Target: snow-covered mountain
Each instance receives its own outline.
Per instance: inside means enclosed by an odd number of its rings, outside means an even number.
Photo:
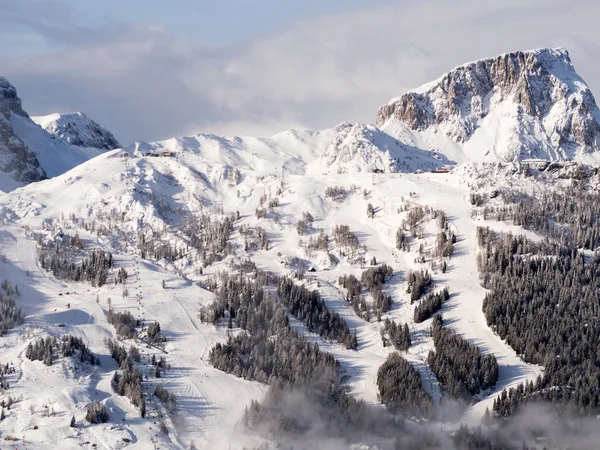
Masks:
[[[54,135],[68,143],[75,146],[93,148],[104,150],[110,150],[122,147],[111,132],[101,125],[90,119],[83,112],[75,112],[66,114],[55,113],[44,116],[37,116],[31,117],[33,121],[39,125],[49,134]]]
[[[600,112],[587,85],[576,72],[565,49],[541,49],[530,51],[509,53],[459,66],[437,80],[393,99],[378,110],[376,125],[401,140],[412,141],[426,148],[439,148],[457,161],[517,161],[525,159],[570,160],[592,163],[600,162]]]
[[[116,148],[120,146],[112,134],[80,113],[62,116],[52,115],[36,119],[55,134],[50,134],[31,119],[23,108],[15,87],[4,78],[0,77],[0,192],[7,192],[29,183],[62,174],[86,161],[99,155],[108,149]]]
[[[535,158],[596,163],[598,151],[598,111],[591,93],[574,71],[565,50],[542,50],[514,53],[461,66],[439,80],[410,92],[380,109],[377,126],[345,123],[324,131],[286,131],[268,138],[199,135],[139,143],[105,152],[106,134],[89,131],[90,120],[81,115],[29,119],[13,89],[6,81],[0,104],[0,137],[13,146],[0,149],[0,155],[28,155],[23,164],[51,177],[0,196],[0,286],[4,277],[20,287],[16,303],[23,311],[24,323],[15,323],[0,340],[0,372],[8,362],[10,389],[0,391],[0,401],[10,395],[17,400],[0,423],[2,435],[25,439],[32,448],[80,448],[84,445],[109,448],[228,449],[260,448],[255,435],[246,434],[244,411],[251,402],[264,399],[268,386],[247,372],[224,372],[211,356],[216,347],[244,334],[241,315],[231,313],[233,304],[211,319],[205,313],[214,300],[245,276],[259,281],[258,270],[267,271],[320,293],[325,310],[336,313],[358,340],[354,349],[309,323],[327,314],[295,315],[290,307],[280,310],[286,324],[339,363],[339,377],[345,393],[382,412],[379,370],[397,347],[436,413],[443,432],[459,428],[461,421],[475,427],[507,389],[544,375],[544,368],[525,359],[488,324],[481,308],[490,291],[479,278],[482,249],[478,226],[521,234],[536,242],[545,236],[507,220],[514,198],[547,191],[563,195],[567,188],[595,191],[600,183],[591,168],[578,163],[497,164]],[[498,360],[497,380],[462,404],[453,405],[451,393],[432,367],[430,352],[438,351],[431,333],[432,318],[417,321],[415,308],[446,287],[451,295],[440,305],[446,327]],[[40,337],[79,336],[101,362],[94,366],[55,352],[53,365],[27,356],[27,348]],[[148,403],[145,412],[117,390],[120,370],[127,366],[113,360],[106,340],[120,338],[132,357],[126,361],[141,371],[139,394]],[[100,251],[112,253],[103,283],[63,273]],[[108,410],[108,423],[87,424],[88,406],[97,399]],[[108,314],[129,312],[136,321],[131,335],[123,335]],[[415,301],[410,279],[427,270],[431,277]],[[385,269],[379,290],[366,289],[369,269]],[[402,350],[388,328],[393,322],[413,340]],[[177,398],[174,410],[156,399],[159,385]],[[360,288],[354,302],[342,280],[352,276]],[[43,251],[59,255],[52,270],[43,269]],[[158,322],[164,341],[148,341],[149,328]],[[238,357],[247,363],[260,358],[260,344],[247,356]],[[421,421],[407,415],[409,427],[394,427],[408,432]],[[275,299],[277,288],[264,286],[264,298]],[[246,322],[262,323],[255,307]],[[70,145],[78,139],[87,146],[99,141],[99,149]],[[308,404],[293,410],[310,416]],[[297,448],[325,447],[311,442]],[[279,367],[296,363],[295,359],[273,365]]]

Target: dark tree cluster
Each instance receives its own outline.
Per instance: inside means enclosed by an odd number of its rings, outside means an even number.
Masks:
[[[312,215],[308,212],[303,212],[302,219],[298,220],[296,227],[297,232],[299,236],[302,236],[311,230],[313,225],[314,219]]]
[[[373,298],[373,308],[379,318],[382,313],[388,312],[392,305],[392,301],[391,296],[383,294],[382,288],[385,283],[393,274],[393,269],[384,263],[376,267],[372,267],[364,271],[361,276],[361,281]]]
[[[111,356],[117,363],[119,367],[125,362],[127,363],[130,359],[132,362],[141,362],[141,356],[139,351],[134,345],[130,346],[129,353],[124,347],[120,345],[118,341],[110,338],[105,341]]]
[[[120,283],[125,283],[128,277],[128,274],[126,269],[122,267],[117,272],[115,279],[115,284]]]
[[[99,365],[100,363],[99,358],[89,350],[81,338],[70,335],[66,335],[62,337],[60,353],[63,357],[71,357],[77,355],[80,362],[87,362],[92,365]]]
[[[186,255],[186,251],[184,247],[175,245],[169,242],[163,241],[158,233],[154,233],[151,231],[139,230],[137,234],[136,245],[141,257],[144,259],[149,259],[157,261],[164,260],[171,262],[174,262],[182,258]]]
[[[371,267],[362,273],[360,282],[354,275],[346,275],[339,277],[338,282],[346,291],[346,301],[351,305],[358,316],[369,322],[374,315],[381,321],[381,315],[389,311],[392,305],[392,297],[384,294],[382,288],[385,283],[393,273],[393,269],[385,264],[375,267]],[[361,295],[363,287],[363,284],[372,296],[373,300],[372,304],[368,304],[365,296]]]
[[[569,187],[563,191],[557,192],[545,192],[540,195],[530,196],[520,192],[509,192],[502,195],[504,201],[515,203],[497,207],[489,206],[484,207],[483,212],[484,218],[505,221],[510,220],[526,229],[535,231],[556,241],[564,246],[591,249],[596,249],[600,244],[600,193],[592,191],[585,191],[578,187]]]
[[[109,419],[109,415],[105,405],[101,403],[94,399],[94,402],[87,407],[86,414],[86,421],[92,424],[106,423]]]
[[[92,365],[99,365],[99,358],[89,350],[81,338],[70,335],[64,335],[60,342],[54,337],[38,338],[33,343],[29,343],[26,349],[26,357],[33,361],[37,360],[41,361],[46,365],[50,366],[54,361],[56,352],[63,357],[72,357],[76,355],[81,363],[87,362]]]
[[[142,391],[142,373],[135,364],[133,352],[128,352],[124,347],[119,345],[117,341],[109,338],[107,345],[112,356],[118,364],[119,368],[113,375],[112,384],[113,388],[117,394],[128,397],[133,405],[139,408],[141,417],[145,417],[146,410],[146,406]]]
[[[4,336],[8,330],[15,326],[23,323],[24,319],[21,309],[16,306],[15,298],[21,295],[17,286],[13,287],[11,283],[4,278],[0,284],[0,336]]]
[[[313,238],[313,236],[309,236],[308,240],[304,241],[303,245],[305,245],[306,249],[310,251],[327,251],[329,247],[329,237],[322,229],[316,238]]]
[[[356,335],[350,331],[344,319],[336,313],[328,310],[324,302],[317,291],[311,291],[304,286],[295,284],[290,278],[284,277],[279,280],[277,288],[277,292],[283,303],[293,315],[306,324],[309,330],[316,333],[325,338],[335,340],[343,344],[349,349],[356,349],[357,343]]]
[[[262,403],[252,402],[244,417],[244,423],[252,429],[273,434],[305,433],[313,427],[324,427],[328,433],[338,436],[345,436],[349,429],[361,435],[368,431],[396,437],[400,426],[391,417],[380,410],[374,409],[346,394],[340,385],[339,365],[332,355],[320,351],[319,347],[291,330],[285,309],[271,293],[278,285],[279,279],[265,272],[258,271],[250,276],[231,276],[226,273],[219,274],[219,279],[208,283],[215,296],[215,303],[201,312],[201,318],[217,323],[223,317],[234,321],[246,331],[230,335],[227,343],[215,345],[210,354],[211,363],[217,368],[240,377],[269,383],[270,388]],[[310,404],[310,413],[298,414],[306,409]],[[414,445],[402,448],[430,448]]]
[[[44,244],[39,248],[38,257],[41,266],[46,270],[51,272],[56,278],[60,279],[76,281],[89,282],[94,286],[100,287],[106,283],[109,271],[113,266],[113,258],[111,253],[100,249],[95,249],[88,251],[87,256],[80,263],[76,263],[77,256],[70,250],[65,251],[63,246],[56,241],[52,244]]]
[[[254,404],[252,416],[248,421],[254,424],[269,422],[285,428],[290,412],[274,408],[269,399],[282,401],[280,394],[284,391],[294,390],[303,396],[309,396],[317,406],[327,412],[330,422],[357,416],[367,421],[369,415],[362,412],[366,405],[344,394],[339,384],[339,365],[332,355],[321,351],[317,345],[310,342],[291,329],[284,307],[264,289],[278,286],[280,280],[264,272],[257,272],[253,281],[246,278],[231,279],[226,273],[221,275],[220,285],[216,291],[216,300],[210,311],[204,311],[209,316],[218,317],[233,316],[240,327],[247,331],[230,336],[227,343],[215,345],[210,354],[211,363],[217,368],[240,377],[256,380],[270,384],[269,394],[262,405]]]
[[[417,271],[409,271],[407,279],[408,286],[406,292],[410,294],[410,298],[411,304],[420,299],[427,291],[432,285],[432,279],[430,274],[428,270],[424,269]]]
[[[34,341],[33,344],[30,342],[27,347],[25,355],[29,359],[33,361],[37,360],[41,361],[48,366],[52,365],[53,361],[53,356],[55,349],[57,345],[57,340],[53,337],[47,337],[45,338],[39,338]]]
[[[168,412],[173,413],[176,407],[176,398],[174,394],[169,392],[161,383],[155,386],[153,391],[153,395],[158,398],[167,410]]]
[[[166,337],[161,334],[160,322],[154,322],[148,326],[147,331],[147,335],[149,343],[156,344],[161,343],[166,341]]]
[[[157,379],[161,377],[161,370],[163,373],[167,370],[171,370],[171,365],[166,361],[164,357],[161,356],[160,359],[156,359],[156,357],[153,353],[151,360],[151,365],[154,366],[154,375]]]
[[[3,365],[1,363],[0,366],[0,390],[3,391],[8,390],[10,386],[9,382],[6,378],[6,376],[14,373],[15,371],[15,367],[7,363]],[[4,404],[0,404],[1,408],[2,407],[6,406]]]
[[[302,385],[311,382],[321,382],[328,384],[337,380],[337,363],[331,355],[320,351],[317,345],[311,343],[291,330],[285,309],[271,293],[265,292],[265,287],[277,288],[280,280],[272,275],[258,271],[254,280],[243,277],[231,278],[225,273],[221,273],[221,285],[216,291],[215,301],[207,313],[215,321],[226,315],[234,319],[239,327],[248,332],[230,336],[226,344],[218,343],[210,352],[211,362],[216,368],[243,378],[252,379],[267,383],[279,379],[289,383]]]
[[[420,375],[414,367],[398,353],[394,352],[389,355],[385,363],[378,369],[377,382],[381,402],[385,405],[387,409],[394,413],[400,413],[409,418],[413,417],[420,418],[431,418],[435,410],[431,399],[422,386]]]
[[[244,237],[244,251],[255,251],[260,249],[265,250],[269,250],[269,241],[266,232],[263,228],[259,227],[252,227],[245,225],[241,225],[239,228],[240,235]]]
[[[236,218],[236,214],[225,215],[222,208],[218,208],[211,212],[214,214],[206,213],[195,214],[184,217],[180,229],[183,234],[188,238],[188,245],[200,252],[205,265],[210,265],[215,261],[219,261],[229,254],[233,253],[233,249],[229,241],[231,235],[233,231]]]
[[[219,283],[213,281],[208,284],[220,284],[219,288],[213,288],[216,295],[215,302],[208,307],[201,308],[200,317],[202,321],[214,323],[223,318],[227,318],[230,326],[236,323],[238,327],[254,333],[262,327],[272,334],[289,326],[289,321],[284,307],[270,294],[265,294],[263,287],[268,287],[276,290],[284,305],[311,330],[326,338],[334,339],[350,348],[356,348],[356,336],[348,328],[344,320],[338,314],[328,311],[318,292],[297,285],[289,278],[281,278],[259,270],[247,277],[232,277],[225,273],[220,273]]]
[[[450,295],[447,286],[442,291],[428,294],[414,309],[414,319],[415,323],[420,323],[430,318],[442,308],[443,303],[449,299]]]
[[[114,326],[118,336],[125,338],[132,338],[137,335],[136,328],[140,326],[140,324],[138,320],[134,318],[132,314],[128,311],[120,312],[115,312],[111,307],[107,314],[107,321]]]
[[[338,247],[343,247],[348,248],[352,250],[356,250],[360,247],[360,243],[358,239],[355,234],[350,231],[350,227],[347,225],[336,225],[334,229],[333,236],[335,242]]]
[[[387,318],[381,331],[381,335],[384,347],[390,344],[400,351],[407,351],[411,344],[410,332],[407,324],[402,325]]]
[[[369,322],[371,318],[371,310],[368,305],[365,296],[361,295],[362,289],[362,284],[353,274],[340,276],[338,282],[341,286],[347,290],[346,295],[346,300],[352,307],[358,316]]]
[[[347,192],[345,188],[341,186],[330,186],[326,188],[325,195],[326,198],[329,198],[335,201],[340,202],[344,200],[347,194]]]
[[[402,228],[403,227],[399,227],[396,232],[396,248],[397,250],[406,251],[406,252],[410,251],[410,245],[408,241],[408,237]]]
[[[428,357],[428,364],[445,390],[455,397],[467,400],[484,390],[494,386],[498,379],[498,365],[494,354],[482,355],[479,349],[460,336],[443,327],[441,314],[437,313],[433,319],[432,330],[435,352],[430,351]]]
[[[326,391],[328,386],[337,384],[337,371],[338,365],[332,355],[320,351],[317,345],[311,343],[291,329],[280,329],[274,335],[241,333],[230,337],[227,343],[217,343],[210,353],[210,361],[215,368],[232,374],[238,377],[268,383],[278,379],[295,386],[317,386]]]
[[[597,253],[588,258],[575,247],[569,247],[544,241],[535,243],[521,236],[503,235],[498,236],[490,229],[478,228],[478,241],[482,248],[479,264],[485,287],[491,291],[484,298],[483,308],[488,324],[526,361],[544,366],[544,375],[535,385],[519,386],[500,398],[496,413],[502,415],[511,414],[522,401],[548,401],[581,414],[597,414],[600,409],[600,333],[598,290],[600,283],[600,257]]]
[[[449,257],[453,255],[454,251],[454,245],[456,242],[456,235],[449,230],[442,230],[437,233],[434,254],[434,256],[441,258]]]
[[[413,237],[417,237],[418,225],[424,220],[425,216],[425,211],[423,207],[419,206],[416,206],[409,209],[406,219],[403,220],[402,229],[409,230]]]

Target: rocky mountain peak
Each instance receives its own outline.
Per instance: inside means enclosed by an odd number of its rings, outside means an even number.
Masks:
[[[437,80],[392,100],[378,110],[376,125],[381,127],[393,118],[412,130],[423,131],[431,127],[437,127],[452,140],[460,145],[465,144],[482,128],[487,128],[488,134],[493,123],[504,121],[502,128],[505,148],[491,148],[494,155],[506,160],[512,160],[530,157],[539,157],[551,159],[571,159],[600,150],[600,112],[587,85],[575,71],[567,51],[563,49],[541,49],[529,51],[519,51],[473,62],[455,68]]]
[[[122,147],[111,132],[96,122],[90,119],[83,112],[73,112],[75,113],[61,114],[56,113],[45,116],[32,117],[32,120],[42,127],[45,131],[63,140],[72,145],[83,147],[94,148],[102,150],[110,150]]]
[[[16,114],[24,117],[28,117],[27,113],[22,108],[21,103],[21,99],[18,97],[16,88],[6,79],[0,76],[0,113],[8,119],[11,114]]]

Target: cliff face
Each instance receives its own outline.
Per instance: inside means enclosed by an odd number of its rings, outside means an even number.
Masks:
[[[15,132],[9,120],[12,114],[28,118],[27,113],[21,108],[21,101],[17,95],[16,89],[5,79],[0,76],[0,171],[5,172],[9,177],[18,182],[24,184],[45,179],[46,175],[44,171],[40,166],[39,162],[36,156],[27,146]]]
[[[437,80],[394,99],[379,109],[376,124],[381,127],[393,118],[417,133],[436,126],[450,139],[461,146],[466,143],[482,128],[488,128],[488,133],[492,123],[499,123],[505,148],[492,148],[493,152],[503,159],[511,160],[530,157],[541,157],[553,159],[571,159],[600,150],[600,112],[588,87],[575,71],[566,49],[542,49],[525,52],[515,52],[473,62],[456,68]]]

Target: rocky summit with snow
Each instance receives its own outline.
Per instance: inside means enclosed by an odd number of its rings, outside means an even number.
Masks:
[[[378,110],[376,125],[384,129],[399,129],[396,121],[410,130],[425,136],[438,132],[446,137],[462,151],[461,160],[488,161],[517,161],[525,159],[574,160],[585,162],[598,162],[600,147],[600,113],[590,89],[576,72],[565,49],[541,49],[526,52],[520,51],[480,60],[457,67],[437,80],[393,99]]]
[[[47,132],[74,146],[94,148],[102,150],[110,150],[122,147],[111,132],[101,125],[90,119],[84,113],[78,112],[73,113],[63,114],[56,113],[44,116],[40,116],[32,117],[32,120],[43,128]]]
[[[376,125],[344,123],[322,131],[289,130],[267,138],[198,135],[121,146],[83,115],[53,115],[31,121],[9,82],[0,82],[0,247],[0,436],[18,448],[45,449],[301,449],[456,450],[557,448],[595,448],[600,395],[598,286],[600,282],[600,189],[597,108],[589,89],[574,70],[566,51],[549,49],[507,54],[458,67],[436,81],[401,96],[380,109]],[[535,421],[523,420],[534,406]],[[593,446],[577,446],[580,435]]]

